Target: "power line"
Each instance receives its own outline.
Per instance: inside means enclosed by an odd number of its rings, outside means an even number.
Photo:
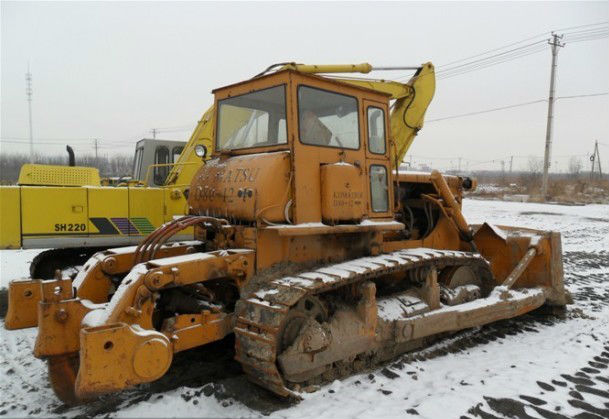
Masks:
[[[582,25],[569,27],[561,28],[555,30],[555,32],[562,32],[567,31],[571,29],[576,29],[586,27],[604,25],[609,24],[609,21],[603,21],[601,22],[595,23]]]
[[[569,44],[570,44],[589,41],[598,40],[606,38],[609,36],[609,31],[604,34],[605,35],[601,35],[590,37],[581,38],[573,39],[567,39]]]
[[[72,141],[70,142],[79,141],[83,141],[90,142],[92,138],[72,138],[56,137],[52,138],[48,137],[46,138],[38,137],[39,140],[48,141]],[[29,140],[28,138],[22,137],[13,137],[7,136],[1,138],[3,139],[18,140]]]
[[[502,52],[483,58],[466,63],[451,67],[445,70],[440,70],[436,73],[443,73],[441,72],[451,71],[461,67],[472,65],[482,61],[488,60],[508,54],[540,44],[545,42],[545,39],[525,45],[506,51]]]
[[[444,117],[428,120],[424,122],[428,123],[435,122],[445,120],[475,115],[492,112],[529,105],[543,102],[548,101],[545,99],[538,100],[527,102],[511,105],[495,108],[472,112]]]
[[[521,46],[524,42],[531,41],[550,32],[544,32],[537,35],[474,55],[445,64],[438,66],[437,79],[443,79],[453,77],[473,71],[485,68],[503,63],[541,52],[545,50],[545,45],[539,45],[545,43],[546,39],[541,39]],[[592,24],[573,26],[568,29],[558,29],[558,31],[569,30],[566,34],[565,38],[571,43],[600,39],[608,36],[607,28],[609,28],[606,21]],[[519,45],[518,47],[507,50],[504,49]]]
[[[609,94],[609,92],[599,92],[601,93],[584,94],[580,95],[564,96],[556,97],[557,101],[559,99],[565,99],[578,98],[587,97],[604,96]]]
[[[487,113],[503,110],[507,109],[520,107],[543,102],[547,102],[547,99],[540,99],[537,100],[510,105],[494,108],[460,114],[432,119],[424,121],[427,123],[470,116]],[[583,94],[579,95],[563,96],[556,97],[555,100],[562,99],[567,99],[588,97],[592,97],[609,95],[609,92],[598,92],[600,93]]]
[[[494,52],[499,51],[503,49],[508,48],[512,46],[517,45],[530,40],[535,39],[541,36],[550,34],[550,31],[547,31],[528,38],[499,47],[488,50],[481,53],[477,54],[457,60],[444,64],[438,66],[437,68],[441,68],[470,59],[475,58]]]
[[[568,36],[580,34],[584,34],[593,33],[601,31],[605,31],[609,27],[608,23],[599,27],[586,29],[582,30],[574,31],[561,31],[559,30],[555,32],[560,32]]]
[[[609,27],[609,25],[604,25],[606,26],[586,30],[569,32],[563,32],[564,35],[568,37],[575,36],[593,35],[601,33],[606,31]]]
[[[443,68],[464,61],[471,59],[476,58],[517,45],[552,33],[552,31],[545,31],[529,37],[523,39],[519,41],[514,42],[495,48],[488,50],[482,52],[471,56],[466,57],[444,64],[437,66],[437,68]],[[573,29],[588,28],[590,29],[579,31],[574,31],[570,34],[590,31],[594,31],[599,30],[599,28],[590,28],[590,27],[605,25],[609,24],[609,21],[603,21],[603,22],[574,26],[562,28],[555,29],[554,32],[565,32]]]
[[[7,139],[0,139],[0,142],[5,143],[18,144],[25,145],[29,145],[29,142],[20,141]],[[66,143],[64,142],[52,142],[36,141],[32,143],[38,145],[66,145]],[[85,145],[83,144],[78,144],[81,145]]]
[[[572,41],[578,40],[593,39],[606,37],[609,32],[609,29],[606,28],[601,31],[598,31],[586,33],[570,35],[565,35],[566,39],[569,40],[574,40]]]
[[[481,69],[486,68],[500,64],[527,56],[545,51],[545,46],[541,46],[534,49],[519,52],[519,53],[486,62],[482,62],[475,65],[460,69],[460,71],[449,71],[440,74],[437,78],[441,80],[442,79],[450,78],[456,76],[474,71]]]

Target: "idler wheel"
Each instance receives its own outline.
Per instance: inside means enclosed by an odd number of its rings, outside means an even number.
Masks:
[[[454,289],[460,286],[469,285],[474,285],[482,288],[482,281],[469,266],[456,266],[446,270],[446,272],[443,272],[443,276],[445,275],[446,286],[451,289]]]

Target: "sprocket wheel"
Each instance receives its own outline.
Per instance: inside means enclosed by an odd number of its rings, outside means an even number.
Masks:
[[[283,324],[279,341],[281,343],[279,353],[288,348],[295,341],[308,318],[314,318],[319,324],[328,320],[328,312],[323,302],[318,298],[314,296],[306,296],[301,299],[293,306],[291,307]]]

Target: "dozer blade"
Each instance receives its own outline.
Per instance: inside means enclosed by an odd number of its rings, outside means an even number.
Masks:
[[[37,311],[38,305],[42,298],[42,284],[52,282],[54,288],[53,292],[61,299],[66,299],[71,298],[72,292],[72,281],[68,279],[43,281],[38,279],[22,279],[9,282],[8,297],[8,307],[5,319],[5,329],[12,330],[33,327],[37,325],[37,320],[38,316]]]
[[[545,231],[505,226],[497,226],[487,223],[474,227],[474,241],[479,251],[490,263],[493,274],[499,284],[507,285],[509,289],[543,287],[546,291],[546,305],[562,306],[572,303],[572,298],[564,286],[564,278],[561,237],[559,232]]]

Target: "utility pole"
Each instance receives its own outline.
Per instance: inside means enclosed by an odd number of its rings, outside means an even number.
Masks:
[[[598,146],[598,141],[595,141],[595,149],[598,163],[599,175],[601,180],[603,175],[602,173],[601,164],[600,154]]]
[[[514,156],[510,156],[509,172],[511,175],[513,167],[513,162]]]
[[[30,163],[34,163],[34,158],[33,135],[32,112],[32,75],[31,77],[29,62],[28,63],[28,69],[25,77],[26,83],[26,94],[28,103],[29,125]]]
[[[156,139],[156,136],[157,130],[158,129],[154,128],[150,131],[152,132],[153,139]]]
[[[599,178],[602,179],[602,173],[600,157],[598,146],[598,142],[596,139],[595,144],[595,146],[594,151],[590,158],[591,163],[590,180],[592,180],[594,175],[595,167],[595,163],[597,163],[598,167],[599,174]]]
[[[550,164],[552,135],[553,117],[553,112],[555,97],[555,83],[557,63],[558,48],[565,46],[559,42],[562,37],[552,32],[552,39],[548,41],[551,48],[552,55],[551,74],[549,95],[548,104],[548,110],[546,134],[542,186],[541,194],[544,201],[546,199],[548,183],[548,173]]]

